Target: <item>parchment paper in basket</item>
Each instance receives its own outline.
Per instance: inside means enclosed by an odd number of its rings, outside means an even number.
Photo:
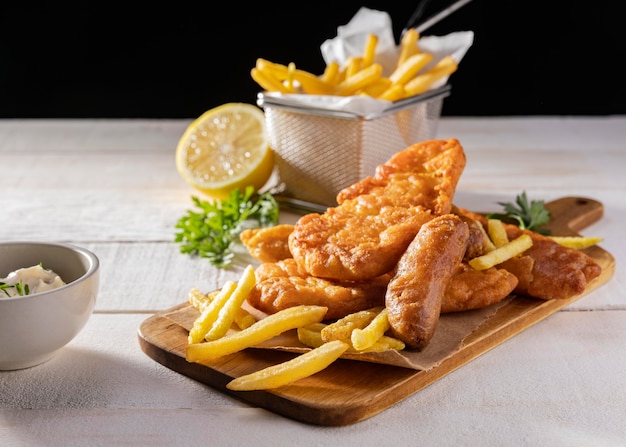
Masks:
[[[378,38],[375,61],[381,64],[383,68],[383,75],[388,76],[393,70],[398,58],[399,51],[396,45],[390,16],[385,12],[361,7],[347,24],[337,28],[337,36],[322,43],[320,48],[325,64],[335,61],[343,66],[351,56],[359,56],[363,53],[369,34],[376,34]]]

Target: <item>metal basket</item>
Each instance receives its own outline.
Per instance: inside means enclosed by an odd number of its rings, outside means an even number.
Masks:
[[[336,195],[342,189],[374,173],[377,166],[385,162],[394,154],[415,143],[435,137],[444,97],[450,95],[450,87],[446,85],[436,90],[397,102],[382,114],[367,119],[351,113],[301,107],[281,102],[279,98],[266,96],[260,92],[256,103],[264,109],[271,147],[274,151],[282,189],[281,194],[301,200],[329,206],[336,206]]]

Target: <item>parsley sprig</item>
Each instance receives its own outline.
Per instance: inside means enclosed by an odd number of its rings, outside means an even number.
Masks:
[[[247,187],[244,193],[237,189],[232,191],[226,199],[213,201],[208,201],[192,196],[192,200],[199,211],[190,210],[176,222],[175,228],[179,230],[175,235],[175,242],[181,243],[180,252],[184,254],[195,255],[208,259],[211,264],[220,268],[226,268],[231,264],[235,255],[232,249],[232,244],[238,242],[239,235],[245,228],[273,226],[278,223],[280,208],[274,197],[269,193],[257,194],[252,187]]]
[[[550,231],[540,229],[543,225],[547,224],[550,218],[550,212],[545,208],[545,204],[543,200],[531,200],[530,203],[524,190],[522,193],[516,196],[515,203],[505,202],[498,202],[504,209],[504,213],[489,213],[486,218],[492,218],[507,221],[514,221],[520,228],[546,234]]]

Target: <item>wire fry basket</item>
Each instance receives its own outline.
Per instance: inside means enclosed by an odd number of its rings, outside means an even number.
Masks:
[[[449,84],[429,92],[399,101],[383,113],[372,118],[365,118],[348,112],[300,107],[283,102],[279,98],[258,94],[257,104],[264,109],[271,147],[274,151],[283,195],[297,199],[327,206],[336,206],[336,195],[342,189],[374,173],[377,166],[385,162],[394,154],[415,143],[434,138],[436,133],[444,98],[450,94]]]

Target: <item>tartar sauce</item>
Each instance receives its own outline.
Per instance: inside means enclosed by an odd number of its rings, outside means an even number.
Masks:
[[[44,269],[41,265],[35,265],[30,267],[21,268],[8,274],[7,278],[0,278],[0,298],[5,297],[11,297],[21,295],[30,295],[58,288],[66,284],[56,273],[51,270]]]

